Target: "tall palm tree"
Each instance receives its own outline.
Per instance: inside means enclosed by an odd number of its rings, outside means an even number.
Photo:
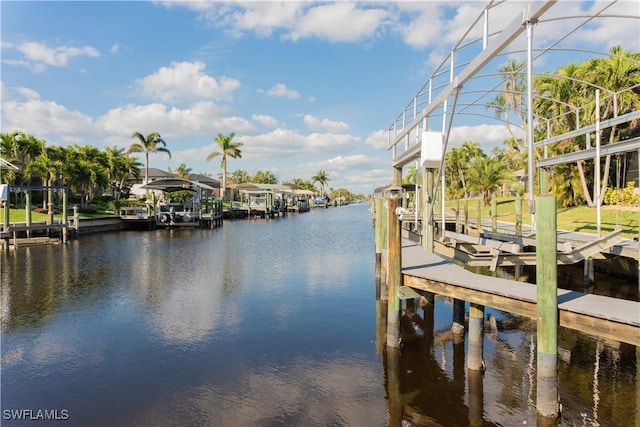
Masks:
[[[321,186],[321,196],[324,196],[324,187],[330,180],[330,179],[324,170],[319,170],[316,175],[314,175],[311,179],[313,184],[314,183],[318,182]]]
[[[228,136],[218,132],[215,141],[219,145],[220,151],[213,152],[207,156],[207,161],[209,161],[216,157],[221,156],[221,166],[223,170],[222,185],[222,196],[224,199],[226,195],[227,173],[227,161],[228,157],[235,158],[242,158],[240,148],[243,144],[242,142],[234,141],[233,140],[235,133],[231,132]]]
[[[512,60],[504,66],[497,69],[503,79],[503,86],[499,94],[487,104],[487,109],[494,110],[496,118],[501,118],[505,120],[509,133],[514,140],[518,141],[510,125],[510,121],[509,112],[513,112],[519,119],[523,129],[527,128],[526,112],[523,107],[525,101],[526,85],[526,74],[524,70],[526,63]],[[521,146],[519,151],[525,151],[526,147]]]
[[[145,175],[144,184],[148,184],[149,153],[166,152],[171,159],[171,153],[166,147],[166,143],[162,138],[158,132],[153,132],[145,136],[137,131],[132,134],[132,138],[136,138],[139,140],[131,144],[127,152],[127,154],[139,152],[144,153],[145,157]]]

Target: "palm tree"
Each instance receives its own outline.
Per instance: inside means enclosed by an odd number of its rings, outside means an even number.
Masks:
[[[321,196],[324,196],[324,187],[330,180],[330,179],[324,170],[320,170],[311,179],[314,184],[317,182],[321,185]]]
[[[166,143],[162,138],[159,133],[153,132],[145,136],[136,131],[132,134],[132,138],[137,138],[138,142],[132,143],[128,149],[127,154],[139,152],[144,153],[145,157],[145,175],[144,184],[148,183],[149,153],[166,152],[171,159],[171,152],[166,148]]]
[[[637,87],[640,82],[640,53],[634,53],[623,50],[621,46],[615,46],[610,49],[610,57],[590,60],[585,65],[582,69],[584,73],[584,79],[598,87],[602,87],[612,92],[620,93],[617,99],[617,111],[615,111],[613,96],[604,96],[601,100],[601,119],[607,119],[617,114],[621,114],[640,109],[640,96],[637,91]],[[600,199],[597,203],[602,203],[608,182],[611,156],[609,153],[605,158]],[[609,130],[609,145],[619,138],[618,131],[618,126],[614,124]],[[587,109],[586,114],[591,117],[595,118],[595,104],[590,104],[591,110]],[[624,90],[636,86],[635,90]]]
[[[506,169],[501,161],[491,157],[476,157],[470,167],[468,175],[468,183],[470,189],[478,191],[482,193],[485,206],[489,205],[492,195],[502,184],[508,180],[510,172]]]
[[[504,66],[499,68],[498,72],[503,76],[503,86],[499,94],[491,101],[487,104],[487,108],[494,110],[496,118],[501,118],[505,120],[509,133],[514,140],[518,141],[510,126],[509,111],[514,112],[519,119],[523,129],[527,128],[526,114],[523,108],[526,90],[526,74],[523,70],[527,63],[512,60]],[[520,145],[520,151],[525,151],[526,147]]]
[[[185,163],[181,163],[177,169],[173,172],[180,178],[185,179],[189,179],[189,175],[192,171],[192,168],[188,168]]]
[[[241,158],[241,151],[239,148],[244,144],[241,142],[234,142],[233,139],[236,134],[232,132],[228,136],[221,133],[217,134],[215,141],[220,148],[220,151],[213,152],[207,156],[207,162],[218,156],[222,156],[221,165],[223,171],[222,183],[223,199],[226,195],[227,171],[227,157],[236,158]]]

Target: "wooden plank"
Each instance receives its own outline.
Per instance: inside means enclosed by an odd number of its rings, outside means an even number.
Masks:
[[[418,291],[425,291],[448,297],[472,302],[533,319],[537,316],[536,301],[536,285],[501,278],[491,277],[475,274],[435,254],[430,254],[413,242],[403,241],[403,285]],[[558,289],[559,325],[592,335],[640,346],[640,303],[631,301]]]

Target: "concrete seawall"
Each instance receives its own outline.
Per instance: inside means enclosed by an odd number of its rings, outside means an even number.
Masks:
[[[122,230],[127,229],[126,223],[119,217],[113,216],[115,217],[90,218],[84,219],[80,219],[77,234],[81,235],[102,232]]]

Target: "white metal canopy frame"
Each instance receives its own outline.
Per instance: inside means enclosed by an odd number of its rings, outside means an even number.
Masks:
[[[436,69],[392,123],[388,130],[388,150],[392,150],[392,166],[397,169],[417,163],[422,167],[424,145],[421,136],[426,130],[442,133],[438,177],[434,182],[431,194],[436,194],[439,185],[445,200],[444,170],[446,152],[453,124],[465,125],[461,117],[481,117],[492,123],[502,122],[507,126],[518,128],[524,135],[528,158],[527,168],[529,209],[534,225],[534,167],[547,167],[589,159],[594,159],[596,180],[594,188],[600,188],[600,156],[640,151],[640,137],[600,146],[600,136],[603,129],[640,120],[640,110],[618,114],[618,97],[627,90],[639,91],[637,85],[616,93],[583,81],[578,82],[592,87],[594,101],[590,105],[577,107],[562,105],[576,116],[575,129],[567,133],[552,135],[548,118],[534,117],[533,100],[538,97],[552,103],[564,104],[560,100],[550,99],[533,92],[533,75],[543,75],[555,78],[564,77],[533,70],[547,66],[551,59],[559,60],[561,66],[567,65],[566,52],[603,57],[611,56],[611,52],[601,52],[577,48],[579,31],[584,30],[598,20],[633,21],[640,41],[640,16],[636,3],[612,1],[602,3],[595,12],[581,15],[569,15],[557,0],[537,2],[490,1]],[[513,57],[525,59],[526,75],[526,92],[513,92],[525,100],[524,111],[508,110],[521,119],[522,123],[515,123],[508,119],[495,117],[490,113],[491,101],[499,95],[510,76],[497,70]],[[586,137],[587,148],[581,151],[549,157],[547,146],[576,137]],[[613,99],[613,117],[600,121],[600,92]],[[595,124],[581,125],[580,118],[590,108],[596,111]],[[534,142],[534,128],[546,127],[545,139]],[[544,47],[534,48],[534,27],[544,43]],[[600,191],[595,189],[598,211],[598,230],[600,229],[599,210],[601,203]],[[535,161],[534,148],[543,147],[543,158]],[[505,13],[514,18],[504,26]],[[615,59],[633,61],[635,67],[640,64],[627,57],[619,57]],[[589,146],[591,134],[595,137],[595,148]],[[442,221],[444,222],[444,202],[442,206]],[[502,16],[493,22],[491,16]],[[512,75],[523,71],[513,70]],[[640,46],[629,47],[640,50]]]

